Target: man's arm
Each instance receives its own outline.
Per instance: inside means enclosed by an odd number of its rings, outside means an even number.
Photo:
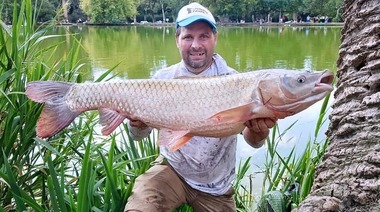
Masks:
[[[271,128],[275,125],[277,120],[274,120],[270,118],[261,118],[257,119],[254,119],[250,120],[245,123],[246,127],[243,131],[243,134],[244,138],[249,145],[255,148],[260,148],[265,143],[265,139],[268,137],[270,128]]]

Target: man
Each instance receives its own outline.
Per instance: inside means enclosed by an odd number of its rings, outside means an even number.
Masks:
[[[235,204],[233,197],[234,192],[231,185],[235,177],[236,150],[237,136],[233,135],[225,138],[194,137],[180,149],[171,153],[167,148],[161,145],[160,150],[161,156],[156,160],[156,164],[145,173],[137,178],[132,193],[125,207],[125,211],[171,211],[184,203],[191,205],[195,211],[236,211]],[[217,29],[215,20],[209,10],[197,3],[191,3],[179,11],[176,23],[176,43],[182,58],[181,62],[157,72],[153,78],[159,78],[196,77],[234,74],[238,72],[229,67],[221,56],[214,53],[217,42]],[[276,120],[268,119],[256,119],[245,122],[246,127],[243,131],[243,135],[248,144],[256,148],[261,147],[269,133],[269,129],[275,125]],[[129,124],[131,137],[138,140],[149,135],[151,129],[139,120],[130,120]]]

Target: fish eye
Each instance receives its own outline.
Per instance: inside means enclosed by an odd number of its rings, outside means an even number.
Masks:
[[[304,83],[306,81],[306,77],[302,75],[298,77],[297,80],[298,83]]]

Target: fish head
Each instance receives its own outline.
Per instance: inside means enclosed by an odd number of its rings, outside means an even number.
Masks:
[[[293,115],[305,109],[323,98],[333,90],[333,86],[334,74],[329,71],[318,72],[304,71],[305,72],[297,71],[286,71],[273,73],[273,77],[269,77],[263,80],[259,84],[259,90],[262,103],[269,109],[273,111],[276,117],[280,118],[284,118],[288,116]]]

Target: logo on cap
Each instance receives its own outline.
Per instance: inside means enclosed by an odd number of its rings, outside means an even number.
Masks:
[[[195,12],[202,13],[208,15],[208,12],[205,10],[201,8],[187,8],[188,15],[189,14],[193,12]]]

